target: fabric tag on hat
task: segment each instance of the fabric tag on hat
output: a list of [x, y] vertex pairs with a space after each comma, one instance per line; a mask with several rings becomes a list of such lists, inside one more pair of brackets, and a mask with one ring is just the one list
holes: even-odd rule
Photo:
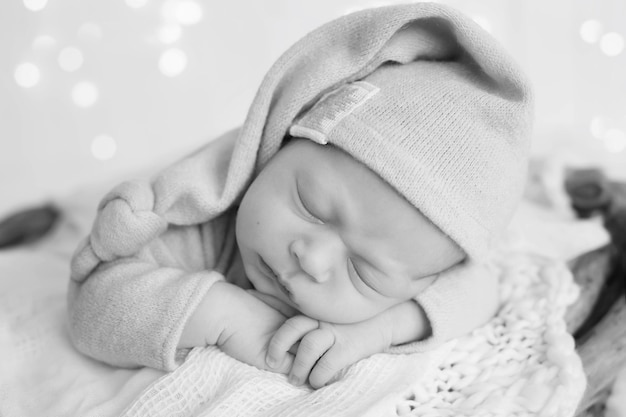
[[357, 81], [355, 82], [346, 84], [324, 95], [313, 107], [294, 122], [290, 128], [289, 132], [291, 136], [307, 138], [324, 145], [328, 143], [328, 135], [339, 122], [358, 108], [379, 92], [379, 88], [365, 81]]

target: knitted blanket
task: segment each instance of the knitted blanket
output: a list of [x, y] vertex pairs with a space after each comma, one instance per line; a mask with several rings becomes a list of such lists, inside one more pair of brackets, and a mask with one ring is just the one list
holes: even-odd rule
[[579, 290], [564, 262], [550, 260], [508, 246], [497, 251], [490, 265], [499, 275], [501, 282], [501, 309], [491, 321], [467, 336], [447, 343], [431, 352], [400, 355], [378, 354], [359, 362], [344, 370], [333, 384], [318, 390], [291, 386], [284, 376], [263, 371], [234, 360], [213, 347], [194, 349], [184, 364], [174, 372], [167, 374], [146, 389], [124, 412], [122, 416], [269, 416], [484, 416], [572, 416], [583, 394], [586, 382], [580, 359], [576, 354], [573, 338], [567, 333], [564, 318], [566, 307], [577, 299]]

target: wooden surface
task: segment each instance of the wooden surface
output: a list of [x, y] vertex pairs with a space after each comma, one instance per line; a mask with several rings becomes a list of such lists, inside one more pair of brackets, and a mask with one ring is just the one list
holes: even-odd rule
[[602, 291], [605, 281], [605, 277], [609, 274], [611, 267], [611, 247], [607, 246], [582, 255], [571, 262], [569, 266], [573, 273], [575, 282], [581, 287], [581, 295], [577, 302], [570, 307], [566, 314], [566, 321], [568, 326], [568, 330], [571, 334], [575, 334], [582, 326], [590, 315]]
[[[568, 326], [576, 335], [577, 351], [581, 358], [588, 381], [588, 387], [579, 406], [578, 416], [602, 416], [605, 402], [611, 387], [620, 369], [626, 365], [626, 299], [623, 290], [617, 283], [623, 282], [624, 276], [619, 274], [622, 270], [611, 270], [614, 264], [610, 262], [610, 252], [608, 247], [585, 255], [574, 263], [573, 270], [576, 281], [580, 283], [582, 288], [581, 297], [570, 309], [567, 314]], [[599, 317], [593, 312], [607, 309], [607, 299], [609, 304], [607, 312]]]
[[588, 386], [577, 412], [578, 417], [604, 415], [604, 405], [617, 374], [626, 364], [626, 184], [608, 181], [599, 170], [580, 170], [571, 174], [566, 182], [566, 188], [570, 196], [573, 207], [582, 218], [597, 214], [603, 217], [604, 225], [611, 237], [611, 243], [606, 247], [581, 256], [570, 264], [576, 281], [581, 287], [581, 296], [577, 302], [571, 306], [566, 316], [569, 330], [575, 335], [578, 352], [582, 360], [588, 382]]

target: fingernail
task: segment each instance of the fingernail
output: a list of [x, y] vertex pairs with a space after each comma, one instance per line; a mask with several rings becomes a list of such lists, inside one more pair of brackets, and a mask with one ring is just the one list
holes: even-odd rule
[[290, 375], [288, 379], [289, 383], [290, 383], [293, 385], [299, 386], [301, 383], [300, 379], [294, 375]]
[[277, 364], [276, 362], [277, 362], [275, 358], [270, 356], [267, 356], [266, 359], [266, 364], [271, 368], [275, 368]]

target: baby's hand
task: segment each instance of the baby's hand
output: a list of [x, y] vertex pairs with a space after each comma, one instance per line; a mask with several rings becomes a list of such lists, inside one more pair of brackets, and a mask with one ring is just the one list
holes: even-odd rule
[[[374, 354], [383, 352], [391, 346], [392, 336], [390, 326], [386, 326], [381, 315], [358, 323], [348, 324], [333, 324], [312, 319], [306, 316], [298, 315], [287, 320], [272, 337], [267, 354], [267, 364], [272, 368], [284, 369], [285, 363], [293, 362], [289, 376], [289, 381], [295, 385], [300, 385], [308, 380], [311, 386], [316, 389], [324, 386], [342, 369], [358, 361]], [[295, 358], [291, 358], [290, 349], [299, 341]]]
[[279, 366], [271, 368], [267, 366], [265, 360], [269, 344], [274, 334], [283, 324], [287, 318], [284, 314], [260, 299], [254, 291], [247, 291], [237, 288], [237, 296], [229, 301], [232, 308], [228, 315], [226, 324], [216, 344], [223, 352], [236, 359], [259, 368], [285, 374], [289, 373], [293, 360], [293, 355], [288, 352], [283, 361]]

